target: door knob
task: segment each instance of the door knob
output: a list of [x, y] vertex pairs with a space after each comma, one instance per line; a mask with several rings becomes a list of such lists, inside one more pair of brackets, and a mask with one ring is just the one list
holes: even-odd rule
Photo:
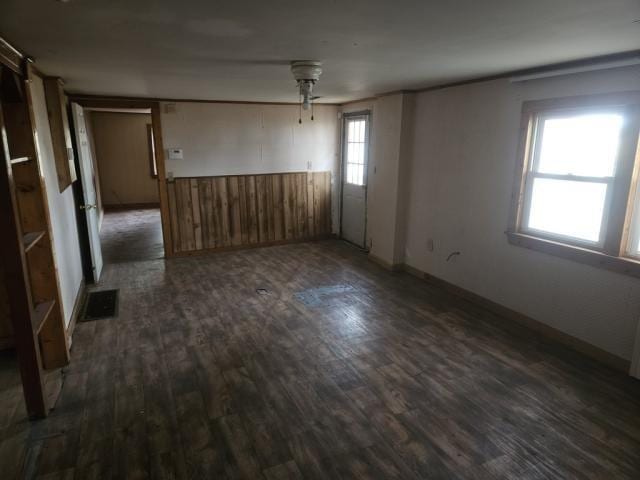
[[95, 204], [90, 204], [88, 205], [82, 205], [81, 204], [80, 209], [86, 210], [95, 209], [97, 208], [97, 205]]

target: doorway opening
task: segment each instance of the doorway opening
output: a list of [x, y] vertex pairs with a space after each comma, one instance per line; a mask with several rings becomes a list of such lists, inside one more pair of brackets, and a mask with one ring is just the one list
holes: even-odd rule
[[76, 150], [76, 160], [81, 182], [77, 182], [76, 202], [78, 209], [78, 218], [86, 280], [92, 284], [99, 281], [103, 265], [125, 262], [153, 260], [164, 258], [166, 242], [161, 205], [164, 169], [159, 121], [159, 107], [158, 103], [130, 102], [122, 105], [115, 101], [78, 100], [72, 99], [71, 112]]
[[370, 111], [343, 114], [342, 143], [342, 174], [341, 197], [341, 238], [361, 248], [366, 248], [366, 220], [367, 186], [370, 130]]

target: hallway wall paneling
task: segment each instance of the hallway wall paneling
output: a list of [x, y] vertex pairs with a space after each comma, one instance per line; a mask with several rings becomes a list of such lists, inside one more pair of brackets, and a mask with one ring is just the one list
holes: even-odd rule
[[253, 175], [178, 178], [167, 184], [173, 243], [176, 253], [233, 247], [270, 244], [324, 237], [331, 233], [331, 172], [301, 172]]

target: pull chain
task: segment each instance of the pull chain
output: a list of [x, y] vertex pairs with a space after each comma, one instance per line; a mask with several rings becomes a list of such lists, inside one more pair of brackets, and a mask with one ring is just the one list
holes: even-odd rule
[[300, 95], [299, 110], [299, 124], [303, 123], [302, 122], [301, 118], [302, 106], [302, 95]]

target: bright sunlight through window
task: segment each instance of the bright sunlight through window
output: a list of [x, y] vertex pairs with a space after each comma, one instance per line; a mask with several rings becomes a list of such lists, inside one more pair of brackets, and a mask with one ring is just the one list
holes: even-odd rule
[[346, 142], [346, 179], [348, 183], [356, 185], [364, 185], [365, 177], [365, 163], [366, 133], [366, 120], [362, 119], [349, 119], [347, 123]]
[[615, 113], [600, 113], [596, 114], [579, 114], [568, 116], [539, 116], [533, 146], [533, 154], [528, 175], [523, 226], [525, 230], [545, 233], [552, 237], [565, 237], [597, 245], [602, 244], [607, 217], [607, 207], [615, 173], [623, 120], [623, 115]]

